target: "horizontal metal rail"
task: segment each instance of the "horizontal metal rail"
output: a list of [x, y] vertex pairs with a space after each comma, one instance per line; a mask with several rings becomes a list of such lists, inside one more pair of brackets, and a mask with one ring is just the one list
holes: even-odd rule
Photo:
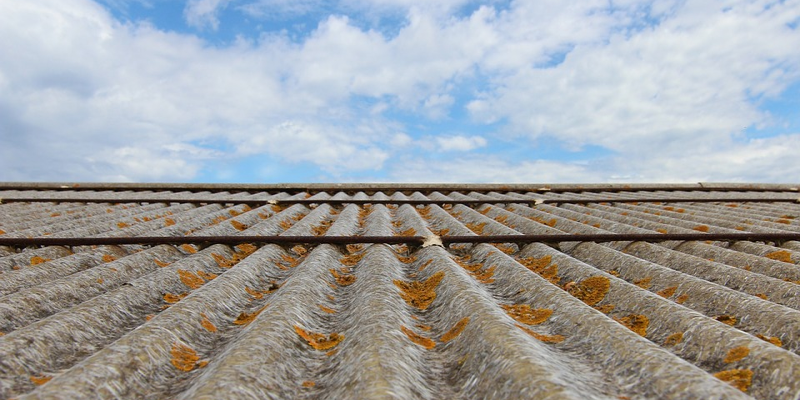
[[200, 192], [198, 191], [219, 192], [224, 191], [254, 193], [268, 191], [295, 193], [341, 192], [354, 193], [360, 192], [369, 193], [382, 192], [386, 193], [405, 192], [411, 193], [416, 191], [424, 193], [457, 191], [462, 192], [550, 192], [554, 193], [664, 191], [697, 191], [706, 192], [711, 191], [728, 192], [733, 191], [798, 192], [798, 184], [735, 184], [713, 183], [683, 184], [553, 184], [540, 183], [520, 184], [401, 184], [397, 183], [375, 184], [300, 184], [296, 183], [278, 184], [213, 184], [133, 183], [96, 183], [92, 182], [72, 183], [57, 183], [0, 182], [0, 190], [58, 190], [81, 191], [101, 190], [122, 191], [150, 191], [154, 190]]
[[[177, 237], [165, 236], [74, 238], [42, 237], [34, 238], [8, 238], [0, 237], [0, 245], [11, 246], [68, 246], [137, 244], [148, 245], [169, 244], [173, 245], [188, 244], [221, 244], [234, 245], [246, 243], [301, 244], [348, 244], [371, 243], [398, 244], [423, 244], [428, 238], [420, 236], [253, 236], [238, 235], [234, 236], [191, 236]], [[678, 240], [699, 241], [760, 241], [783, 242], [793, 240], [800, 240], [800, 231], [790, 233], [732, 233], [622, 234], [564, 234], [518, 235], [454, 236], [443, 236], [439, 238], [444, 245], [455, 243], [525, 243], [596, 242], [631, 241], [645, 241], [652, 242]]]
[[320, 204], [338, 205], [353, 204], [359, 205], [372, 204], [400, 205], [404, 204], [415, 205], [440, 205], [457, 204], [470, 205], [493, 204], [553, 204], [557, 205], [561, 204], [634, 203], [742, 203], [746, 202], [755, 203], [800, 202], [799, 198], [759, 198], [755, 197], [735, 198], [658, 198], [654, 197], [629, 199], [609, 198], [585, 199], [500, 199], [466, 200], [432, 200], [354, 199], [283, 199], [279, 200], [251, 199], [220, 199], [204, 198], [190, 199], [137, 197], [125, 198], [93, 198], [79, 197], [49, 198], [13, 197], [0, 199], [0, 203], [19, 203], [23, 202], [32, 203], [104, 203], [115, 204], [138, 203], [173, 203], [196, 204], [245, 204], [256, 207], [267, 205]]

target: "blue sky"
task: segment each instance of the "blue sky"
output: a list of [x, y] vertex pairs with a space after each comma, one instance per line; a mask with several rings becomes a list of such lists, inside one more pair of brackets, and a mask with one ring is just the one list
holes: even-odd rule
[[584, 1], [260, 0], [0, 0], [0, 181], [369, 182], [683, 182], [713, 181], [800, 182], [800, 1], [588, 0]]

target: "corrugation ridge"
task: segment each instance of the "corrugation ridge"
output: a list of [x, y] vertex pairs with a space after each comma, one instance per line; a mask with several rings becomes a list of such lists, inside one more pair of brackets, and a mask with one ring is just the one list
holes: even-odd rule
[[669, 265], [661, 265], [591, 243], [584, 243], [573, 250], [570, 255], [607, 272], [614, 271], [627, 281], [644, 283], [646, 279], [651, 289], [674, 287], [673, 293], [666, 296], [684, 306], [692, 309], [712, 318], [719, 318], [723, 316], [732, 316], [735, 327], [753, 334], [780, 338], [791, 351], [798, 352], [796, 336], [800, 330], [792, 331], [791, 328], [800, 324], [796, 310], [764, 300], [758, 297], [745, 294], [715, 283], [704, 280], [674, 269]]
[[722, 285], [734, 290], [755, 296], [764, 295], [768, 297], [770, 301], [800, 310], [800, 285], [742, 269], [732, 267], [719, 263], [684, 253], [667, 249], [648, 243], [639, 242], [631, 245], [624, 250], [625, 253], [695, 276], [704, 280]]
[[54, 260], [16, 270], [0, 275], [0, 297], [20, 290], [64, 277], [128, 255], [126, 250], [118, 246], [101, 246], [95, 249], [62, 257]]
[[313, 232], [313, 228], [319, 228], [323, 230], [326, 230], [324, 223], [330, 223], [330, 212], [332, 208], [327, 204], [323, 204], [313, 209], [306, 208], [304, 217], [285, 231], [280, 234], [283, 236], [316, 236]]
[[295, 330], [295, 326], [316, 333], [331, 333], [333, 323], [326, 318], [327, 314], [317, 307], [331, 290], [325, 283], [331, 277], [327, 267], [336, 264], [339, 253], [333, 246], [323, 244], [313, 250], [302, 264], [294, 268], [282, 287], [269, 298], [269, 305], [250, 324], [213, 358], [205, 370], [191, 382], [191, 386], [181, 394], [180, 398], [202, 399], [206, 398], [217, 399], [221, 398], [254, 399], [297, 398], [304, 392], [303, 381], [311, 378], [307, 374], [321, 363], [326, 356], [311, 347]]
[[[781, 216], [786, 216], [789, 207], [783, 205], [783, 212], [773, 211], [769, 210], [765, 207], [759, 206], [759, 203], [750, 203], [755, 206], [747, 210], [743, 210], [738, 205], [741, 203], [700, 203], [693, 206], [697, 209], [702, 210], [709, 215], [718, 215], [732, 222], [738, 222], [747, 219], [759, 218], [753, 221], [753, 226], [757, 226], [766, 229], [765, 232], [773, 231], [777, 232], [790, 231], [799, 231], [800, 227], [792, 223], [792, 219], [782, 219]], [[785, 224], [769, 220], [771, 218], [777, 220], [784, 220]]]
[[[344, 299], [345, 306], [336, 311], [336, 331], [341, 331], [345, 339], [337, 348], [337, 352], [323, 365], [316, 381], [317, 395], [323, 398], [350, 398], [369, 399], [392, 398], [398, 399], [419, 398], [436, 398], [424, 378], [426, 368], [423, 350], [410, 342], [400, 330], [400, 326], [413, 326], [408, 310], [403, 307], [392, 281], [403, 277], [402, 266], [388, 246], [384, 245], [374, 245], [366, 249], [363, 259], [353, 267], [355, 271], [355, 282], [345, 288], [345, 293], [336, 295]], [[341, 269], [343, 265], [335, 263], [330, 268]]]
[[[562, 282], [582, 282], [590, 277], [603, 276], [610, 284], [607, 294], [596, 306], [613, 318], [621, 319], [633, 314], [647, 318], [648, 323], [639, 329], [643, 330], [640, 334], [655, 343], [667, 348], [686, 360], [711, 373], [733, 368], [748, 369], [754, 371], [753, 383], [748, 392], [757, 397], [773, 398], [791, 393], [800, 395], [800, 357], [714, 320], [700, 313], [692, 311], [627, 281], [638, 282], [640, 286], [652, 285], [663, 288], [665, 281], [658, 276], [651, 277], [646, 269], [640, 268], [635, 271], [620, 269], [619, 275], [626, 278], [623, 280], [570, 257], [551, 252], [553, 264], [558, 265], [559, 276]], [[576, 248], [574, 253], [580, 260], [582, 255], [590, 253], [597, 259], [608, 255], [608, 250], [601, 251], [598, 246], [587, 243]], [[750, 353], [745, 359], [734, 362], [723, 362], [730, 350], [742, 346], [749, 347]], [[683, 339], [674, 346], [663, 345], [668, 337], [674, 334], [681, 334]], [[761, 373], [767, 368], [777, 368], [781, 370], [780, 376]], [[682, 284], [677, 286], [679, 292], [685, 289]]]
[[279, 206], [270, 206], [273, 214], [267, 215], [265, 219], [254, 225], [249, 228], [248, 234], [258, 234], [267, 236], [274, 235], [278, 235], [290, 227], [298, 220], [303, 218], [308, 211], [306, 206], [299, 204], [295, 204], [284, 209]]
[[450, 367], [444, 374], [449, 385], [453, 385], [458, 396], [477, 399], [484, 398], [505, 398], [511, 395], [527, 398], [565, 399], [610, 398], [609, 394], [603, 393], [584, 380], [587, 376], [575, 371], [546, 344], [533, 339], [513, 324], [486, 290], [453, 261], [443, 248], [431, 247], [420, 251], [421, 259], [433, 261], [420, 275], [421, 280], [437, 272], [444, 272], [444, 278], [436, 290], [438, 295], [431, 305], [428, 318], [442, 331], [448, 329], [465, 317], [470, 318], [463, 332], [456, 338], [441, 347], [442, 356]]
[[[97, 214], [92, 214], [80, 219], [65, 221], [54, 224], [45, 224], [39, 225], [23, 230], [15, 231], [10, 237], [34, 237], [43, 236], [49, 234], [53, 236], [70, 237], [78, 237], [81, 235], [89, 235], [111, 230], [115, 228], [116, 220], [119, 219], [119, 213], [111, 212], [107, 212], [107, 210], [113, 210], [112, 206], [106, 205], [101, 208], [105, 210]], [[115, 207], [121, 207], [121, 204]]]
[[[199, 270], [203, 271], [202, 276], [212, 273], [221, 273], [225, 270], [217, 266], [215, 259], [210, 253], [214, 252], [229, 256], [233, 253], [227, 246], [215, 245], [203, 252], [178, 260], [169, 266], [129, 282], [125, 285], [34, 323], [18, 330], [0, 340], [0, 355], [13, 355], [5, 362], [0, 362], [0, 371], [17, 375], [17, 394], [34, 389], [28, 376], [59, 376], [59, 370], [71, 369], [76, 363], [102, 349], [107, 345], [145, 322], [171, 304], [165, 302], [165, 294], [179, 295], [193, 289], [184, 283], [179, 271], [187, 271], [197, 275]], [[169, 258], [164, 253], [161, 258]]]
[[133, 279], [160, 268], [154, 260], [157, 259], [161, 262], [170, 262], [181, 257], [171, 246], [159, 246], [56, 280], [35, 286], [0, 298], [0, 331], [6, 332], [28, 324], [118, 287]]
[[426, 237], [434, 234], [429, 230], [425, 221], [418, 213], [415, 207], [408, 204], [403, 204], [394, 212], [396, 221], [401, 222], [401, 226], [397, 227], [398, 232], [403, 235], [410, 232], [410, 236], [421, 236]]
[[[224, 274], [192, 292], [189, 296], [159, 314], [148, 322], [81, 362], [24, 398], [49, 398], [57, 395], [75, 398], [95, 397], [100, 398], [149, 398], [175, 395], [195, 377], [220, 340], [219, 332], [208, 328], [228, 324], [241, 309], [247, 305], [248, 294], [243, 287], [261, 280], [253, 265], [246, 271], [233, 272], [244, 264], [244, 260]], [[212, 253], [231, 254], [228, 246], [216, 245], [203, 252], [180, 261], [181, 266], [193, 270], [215, 270], [218, 260]], [[204, 318], [209, 324], [203, 324]]]
[[[787, 231], [783, 227], [777, 226], [773, 226], [763, 223], [760, 215], [754, 214], [745, 220], [741, 217], [722, 213], [717, 210], [707, 209], [708, 203], [689, 203], [681, 206], [699, 223], [712, 223], [717, 226], [736, 230], [743, 225], [745, 221], [752, 221], [748, 226], [751, 231], [758, 232], [780, 233]], [[759, 219], [753, 220], [753, 216]]]
[[739, 241], [732, 244], [729, 249], [738, 251], [779, 261], [791, 265], [797, 265], [800, 261], [800, 252], [789, 248], [772, 246], [773, 245], [741, 241]]
[[0, 280], [6, 279], [2, 274], [29, 267], [34, 263], [38, 262], [54, 260], [71, 255], [74, 252], [68, 248], [61, 246], [49, 246], [38, 248], [25, 248], [18, 252], [14, 252], [0, 259]]
[[[506, 288], [498, 295], [515, 296], [526, 299], [526, 303], [555, 311], [548, 321], [551, 332], [565, 336], [565, 340], [554, 347], [575, 357], [588, 359], [593, 367], [600, 369], [604, 376], [614, 380], [617, 387], [628, 395], [643, 398], [748, 398], [739, 391], [715, 379], [703, 370], [645, 339], [569, 294], [523, 266], [503, 253], [495, 252], [493, 263], [503, 266], [503, 270], [495, 271], [496, 279], [505, 279], [504, 284], [495, 286]], [[603, 274], [592, 274], [592, 267], [582, 271], [573, 269], [576, 261], [562, 262], [569, 257], [543, 244], [534, 243], [525, 247], [518, 256], [544, 259], [548, 256], [555, 259], [562, 274], [566, 271], [587, 276]]]
[[735, 250], [710, 245], [700, 242], [692, 241], [688, 241], [674, 248], [674, 250], [709, 260], [722, 263], [735, 268], [738, 268], [779, 279], [800, 282], [800, 269], [790, 264], [747, 253], [743, 253]]

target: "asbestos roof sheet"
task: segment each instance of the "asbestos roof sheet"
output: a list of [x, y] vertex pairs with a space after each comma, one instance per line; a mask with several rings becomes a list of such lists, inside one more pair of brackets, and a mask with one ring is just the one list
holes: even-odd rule
[[323, 398], [327, 398], [767, 399], [800, 399], [800, 206], [797, 185], [233, 185], [0, 184], [0, 398]]

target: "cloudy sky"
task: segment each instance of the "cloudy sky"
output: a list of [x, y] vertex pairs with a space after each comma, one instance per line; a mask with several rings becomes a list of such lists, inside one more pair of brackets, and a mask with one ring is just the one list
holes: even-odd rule
[[580, 0], [475, 1], [467, 0], [0, 0], [0, 181], [327, 182], [375, 181], [458, 182], [675, 182], [722, 181], [799, 182], [800, 175], [800, 0], [773, 1], [751, 0]]

